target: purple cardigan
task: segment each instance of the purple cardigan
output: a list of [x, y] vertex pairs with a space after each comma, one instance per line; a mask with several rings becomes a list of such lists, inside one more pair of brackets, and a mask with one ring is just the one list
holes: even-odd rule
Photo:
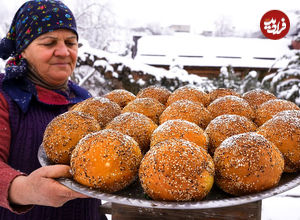
[[[54, 117], [67, 111], [69, 105], [53, 105], [45, 104], [37, 100], [35, 96], [31, 98], [29, 107], [27, 111], [23, 112], [15, 101], [2, 90], [2, 83], [3, 75], [0, 75], [0, 91], [4, 96], [9, 106], [9, 117], [11, 129], [11, 140], [10, 151], [8, 161], [9, 166], [24, 173], [28, 174], [40, 167], [37, 157], [38, 149], [42, 141], [44, 131], [47, 125]], [[18, 215], [13, 213], [6, 209], [0, 207], [0, 220], [15, 220], [20, 219], [25, 220], [39, 220], [43, 219], [70, 220], [76, 219], [80, 220], [107, 219], [104, 215], [99, 215], [99, 207], [102, 201], [94, 199], [77, 199], [68, 202], [63, 206], [59, 208], [55, 208], [42, 206], [35, 206], [29, 211], [24, 214]]]

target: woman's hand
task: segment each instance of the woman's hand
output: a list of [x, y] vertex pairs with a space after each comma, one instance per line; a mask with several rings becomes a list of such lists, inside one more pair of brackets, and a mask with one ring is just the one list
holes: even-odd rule
[[70, 167], [66, 165], [54, 165], [52, 166], [48, 166], [42, 167], [34, 171], [28, 176], [19, 176], [14, 179], [11, 184], [9, 191], [9, 200], [12, 204], [23, 205], [32, 205], [30, 204], [39, 205], [50, 206], [55, 207], [59, 207], [68, 201], [77, 198], [87, 198], [87, 196], [83, 195], [72, 190], [66, 187], [58, 182], [54, 180], [55, 178], [66, 177], [72, 177], [69, 171]]

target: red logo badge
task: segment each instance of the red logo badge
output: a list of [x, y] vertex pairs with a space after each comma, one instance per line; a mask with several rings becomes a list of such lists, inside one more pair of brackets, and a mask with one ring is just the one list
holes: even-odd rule
[[288, 32], [290, 28], [290, 23], [289, 19], [287, 15], [281, 11], [277, 10], [273, 10], [269, 11], [263, 15], [260, 22], [260, 26], [261, 30], [264, 35], [265, 36], [270, 39], [277, 40], [283, 38]]

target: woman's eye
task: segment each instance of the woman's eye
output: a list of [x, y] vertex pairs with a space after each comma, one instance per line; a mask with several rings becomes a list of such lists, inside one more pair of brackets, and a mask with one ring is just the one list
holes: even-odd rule
[[42, 45], [47, 46], [51, 46], [55, 45], [55, 42], [47, 42], [49, 43], [45, 43]]
[[70, 46], [74, 46], [78, 44], [75, 42], [66, 42], [66, 45]]

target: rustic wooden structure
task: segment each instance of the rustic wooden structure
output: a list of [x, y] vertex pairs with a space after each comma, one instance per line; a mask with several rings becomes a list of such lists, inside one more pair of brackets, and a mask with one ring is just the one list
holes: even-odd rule
[[247, 74], [249, 71], [253, 70], [264, 76], [265, 75], [274, 72], [279, 68], [285, 67], [288, 61], [284, 60], [276, 61], [289, 51], [289, 47], [291, 43], [291, 39], [282, 39], [277, 41], [273, 41], [268, 39], [248, 38], [213, 37], [198, 36], [187, 34], [186, 35], [164, 36], [145, 36], [136, 38], [134, 49], [134, 59], [140, 62], [157, 67], [168, 69], [174, 62], [179, 64], [187, 71], [191, 74], [195, 74], [200, 76], [213, 77], [217, 76], [220, 72], [220, 68], [224, 66], [232, 66], [235, 72], [243, 76]]
[[254, 202], [241, 205], [221, 208], [203, 209], [180, 210], [176, 209], [168, 209], [146, 208], [130, 206], [123, 205], [112, 203], [107, 203], [103, 204], [100, 208], [100, 212], [104, 214], [112, 214], [112, 220], [148, 220], [152, 219], [167, 220], [209, 220], [228, 220], [226, 219], [235, 220], [261, 220], [261, 201], [256, 201], [258, 202]]

